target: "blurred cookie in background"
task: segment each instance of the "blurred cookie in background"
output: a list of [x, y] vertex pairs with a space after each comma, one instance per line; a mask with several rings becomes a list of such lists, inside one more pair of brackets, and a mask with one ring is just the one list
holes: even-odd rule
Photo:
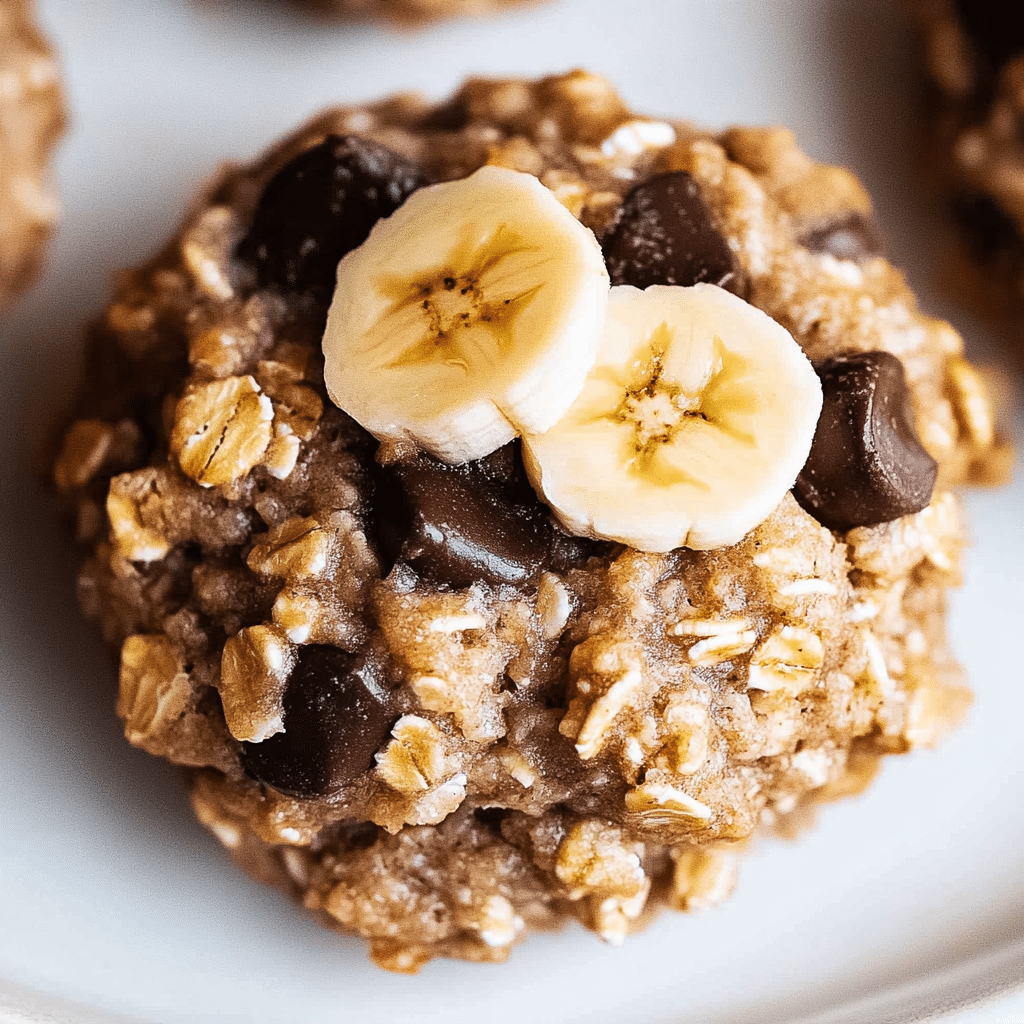
[[369, 21], [382, 20], [406, 27], [414, 27], [445, 18], [494, 14], [508, 8], [523, 7], [540, 3], [545, 0], [292, 0], [295, 4], [306, 9], [347, 20]]
[[1024, 311], [1024, 4], [1000, 0], [911, 0], [911, 5], [924, 33], [928, 78], [928, 164], [948, 196], [961, 233], [962, 246], [947, 276], [954, 292], [979, 310], [1015, 323]]
[[48, 170], [51, 153], [65, 126], [66, 118], [59, 68], [50, 46], [36, 25], [31, 0], [0, 0], [0, 306], [31, 283], [41, 264], [45, 242], [56, 225], [61, 207]]

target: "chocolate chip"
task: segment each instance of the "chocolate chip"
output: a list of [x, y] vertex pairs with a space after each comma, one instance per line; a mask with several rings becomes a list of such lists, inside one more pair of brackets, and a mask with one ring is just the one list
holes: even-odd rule
[[255, 266], [260, 286], [312, 293], [322, 303], [328, 302], [333, 291], [337, 264], [345, 254], [363, 243], [376, 221], [393, 213], [411, 192], [425, 184], [421, 170], [402, 157], [378, 144], [353, 136], [331, 136], [293, 159], [276, 173], [264, 188], [248, 234], [238, 246], [237, 256]]
[[725, 239], [714, 223], [697, 183], [688, 172], [676, 171], [655, 177], [634, 188], [626, 197], [616, 225], [602, 245], [612, 285], [627, 284], [642, 288], [657, 284], [686, 286], [706, 282], [738, 291], [739, 276], [733, 255]]
[[379, 665], [330, 645], [308, 645], [300, 647], [297, 662], [291, 673], [283, 701], [285, 730], [259, 743], [242, 743], [242, 766], [248, 775], [286, 794], [306, 798], [329, 795], [358, 778], [372, 766], [374, 753], [380, 748], [396, 720]]
[[484, 459], [452, 467], [426, 456], [380, 468], [374, 514], [378, 544], [387, 565], [402, 560], [428, 582], [460, 588], [478, 581], [519, 586], [534, 580], [543, 569], [566, 569], [609, 547], [587, 539], [567, 537], [550, 522], [550, 509], [538, 500], [523, 471], [516, 441]]
[[914, 427], [912, 404], [902, 364], [896, 356], [881, 350], [828, 360], [815, 366], [823, 387], [824, 400], [810, 455], [794, 486], [794, 495], [805, 510], [829, 528], [841, 530], [878, 524], [921, 510], [930, 503], [938, 466], [919, 440]]
[[1019, 0], [954, 0], [954, 5], [961, 22], [979, 54], [988, 62], [992, 71], [996, 70], [1013, 55], [1024, 50], [1024, 7]]
[[877, 228], [872, 220], [859, 213], [854, 212], [830, 224], [817, 227], [801, 236], [799, 243], [813, 253], [830, 255], [838, 259], [858, 262], [881, 254], [881, 244]]

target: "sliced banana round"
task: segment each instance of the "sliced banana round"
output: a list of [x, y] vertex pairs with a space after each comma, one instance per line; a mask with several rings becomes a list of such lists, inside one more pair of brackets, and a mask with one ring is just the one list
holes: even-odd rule
[[410, 440], [446, 462], [456, 463], [482, 457], [511, 440], [522, 429], [541, 433], [559, 419], [580, 390], [600, 341], [610, 285], [602, 254], [593, 233], [574, 218], [534, 176], [487, 165], [467, 178], [418, 189], [393, 215], [377, 223], [365, 243], [341, 259], [323, 341], [326, 386], [334, 402], [381, 440]]
[[642, 291], [630, 286], [612, 287], [601, 350], [580, 394], [562, 419], [544, 434], [523, 436], [523, 454], [531, 481], [569, 533], [618, 541], [645, 551], [666, 551], [680, 546], [707, 549], [733, 544], [768, 516], [794, 482], [808, 455], [822, 403], [821, 387], [812, 366], [790, 334], [762, 311], [714, 285], [700, 284], [691, 287], [653, 286]]

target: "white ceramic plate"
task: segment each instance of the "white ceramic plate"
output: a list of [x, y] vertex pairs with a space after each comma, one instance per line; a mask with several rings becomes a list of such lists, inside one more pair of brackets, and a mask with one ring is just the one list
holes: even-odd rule
[[[0, 670], [3, 732], [0, 741], [0, 1017], [14, 1020], [198, 1022], [445, 1021], [725, 1024], [877, 1024], [943, 1014], [1024, 980], [1024, 771], [1021, 766], [1021, 602], [1015, 580], [1024, 574], [1024, 486], [970, 497], [975, 542], [951, 621], [955, 647], [973, 675], [978, 700], [966, 726], [940, 750], [891, 760], [867, 796], [823, 811], [819, 827], [795, 844], [762, 841], [745, 866], [735, 899], [702, 918], [668, 914], [621, 949], [610, 949], [580, 929], [530, 939], [503, 968], [437, 961], [414, 978], [387, 975], [369, 966], [362, 943], [324, 933], [287, 900], [238, 874], [192, 817], [176, 770], [127, 747], [113, 715], [113, 666], [75, 611], [73, 553], [40, 475], [48, 429], [69, 403], [79, 368], [82, 324], [102, 306], [115, 269], [142, 261], [171, 233], [197, 187], [223, 158], [245, 159], [324, 103], [358, 101], [407, 87], [443, 97], [467, 72], [541, 74], [582, 64], [609, 76], [635, 108], [719, 126], [731, 122], [790, 124], [812, 156], [853, 166], [873, 190], [894, 260], [906, 269], [928, 309], [956, 320], [982, 358], [999, 358], [995, 342], [931, 286], [945, 231], [914, 176], [912, 36], [892, 0], [628, 0], [562, 0], [529, 12], [398, 36], [370, 28], [326, 28], [251, 0], [39, 0], [43, 22], [64, 53], [74, 123], [57, 162], [67, 213], [44, 280], [2, 320]], [[1012, 996], [1011, 1016], [976, 1019], [1021, 1021], [1024, 1003]], [[1024, 434], [1019, 403], [1011, 422]]]

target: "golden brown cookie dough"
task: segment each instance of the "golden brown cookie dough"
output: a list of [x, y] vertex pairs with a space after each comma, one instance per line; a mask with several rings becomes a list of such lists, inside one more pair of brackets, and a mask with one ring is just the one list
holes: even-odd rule
[[928, 166], [938, 172], [962, 231], [964, 246], [948, 279], [958, 294], [986, 312], [1017, 319], [1024, 310], [1024, 129], [1024, 8], [1019, 4], [988, 0], [912, 0], [912, 7], [924, 31], [926, 62], [929, 79], [928, 116], [930, 134]]
[[[411, 972], [435, 955], [499, 962], [525, 933], [576, 918], [614, 944], [657, 908], [700, 909], [728, 895], [740, 846], [758, 829], [865, 786], [881, 756], [933, 744], [957, 723], [971, 698], [944, 636], [946, 590], [958, 582], [965, 532], [956, 487], [987, 470], [995, 444], [990, 404], [953, 328], [920, 312], [902, 276], [879, 254], [869, 198], [849, 172], [813, 163], [784, 128], [735, 128], [719, 134], [634, 114], [603, 79], [580, 72], [532, 81], [474, 79], [440, 106], [407, 96], [365, 107], [328, 109], [251, 165], [227, 169], [164, 251], [126, 279], [92, 332], [87, 387], [54, 474], [88, 555], [79, 580], [82, 608], [121, 657], [118, 709], [131, 743], [190, 768], [195, 812], [246, 870], [289, 891], [327, 925], [364, 936], [378, 965]], [[785, 327], [814, 363], [824, 396], [818, 434], [797, 486], [736, 543], [711, 548], [644, 551], [599, 537], [567, 537], [525, 478], [517, 440], [470, 464], [449, 467], [407, 446], [377, 443], [327, 396], [321, 341], [340, 256], [363, 242], [377, 218], [425, 193], [424, 183], [463, 179], [486, 163], [536, 177], [599, 241], [614, 287], [697, 286]], [[882, 462], [829, 431], [871, 415], [870, 402], [886, 407]], [[840, 486], [827, 482], [838, 452], [851, 456]], [[659, 395], [650, 375], [629, 401]]]
[[0, 0], [0, 304], [27, 286], [39, 268], [44, 244], [56, 223], [61, 209], [47, 171], [52, 148], [64, 128], [65, 116], [58, 69], [51, 50], [34, 23], [31, 0]]

